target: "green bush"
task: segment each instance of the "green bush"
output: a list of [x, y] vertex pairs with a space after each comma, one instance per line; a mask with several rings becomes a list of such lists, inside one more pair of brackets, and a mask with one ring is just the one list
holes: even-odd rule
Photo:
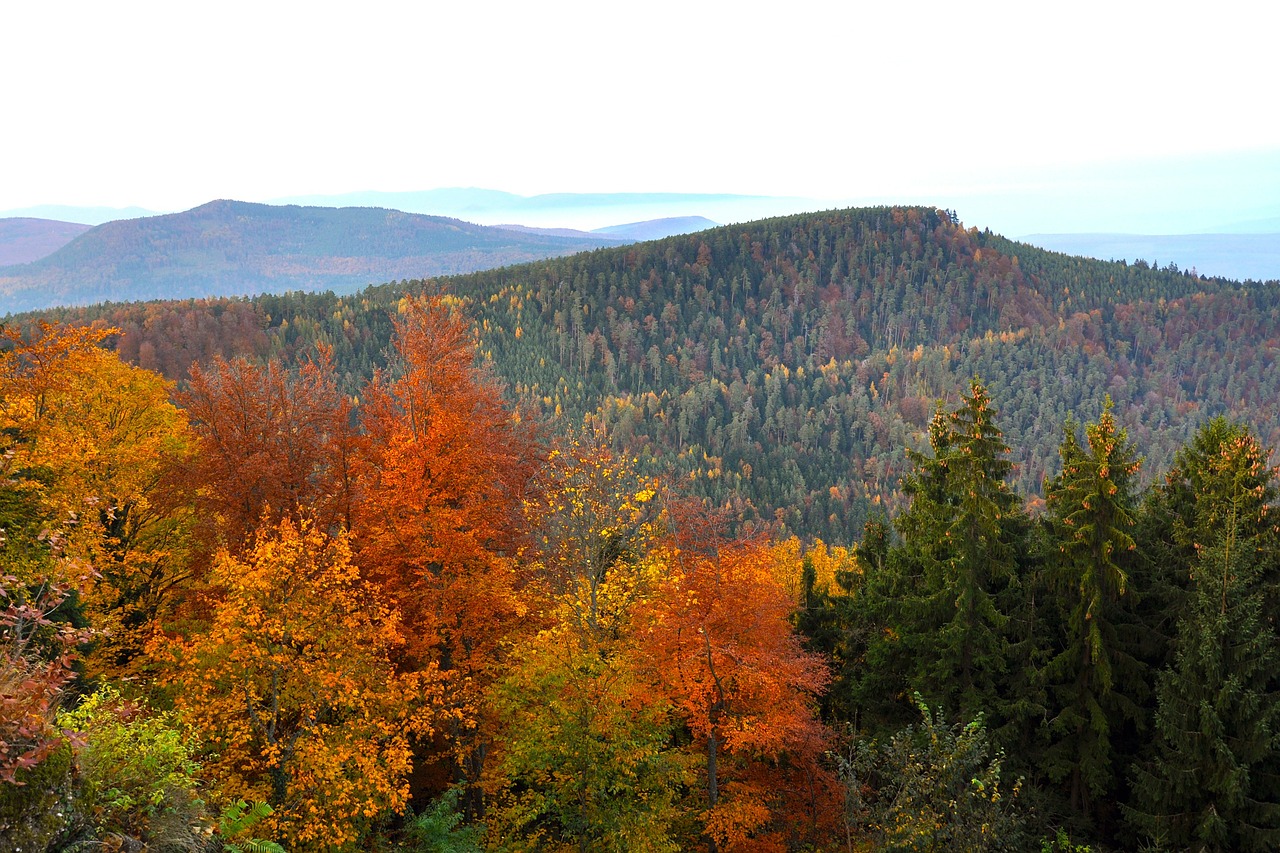
[[1024, 818], [1018, 806], [1021, 779], [1008, 788], [1001, 779], [1002, 754], [992, 752], [981, 716], [966, 724], [947, 725], [941, 713], [932, 711], [917, 695], [916, 703], [923, 717], [920, 723], [898, 732], [884, 745], [862, 743], [851, 755], [840, 760], [841, 775], [849, 791], [869, 791], [871, 796], [850, 798], [851, 820], [862, 824], [880, 837], [881, 849], [899, 851], [1019, 851], [1028, 849]]
[[253, 837], [250, 831], [252, 827], [273, 813], [273, 809], [268, 803], [262, 802], [249, 803], [243, 800], [239, 800], [224, 807], [217, 823], [217, 831], [226, 853], [286, 853], [285, 848], [273, 841]]
[[458, 793], [452, 788], [433, 804], [432, 808], [414, 817], [407, 822], [404, 833], [404, 849], [413, 853], [481, 853], [480, 839], [483, 829], [475, 826], [461, 827], [462, 817], [458, 810]]
[[76, 751], [80, 782], [79, 806], [100, 833], [137, 838], [155, 847], [184, 846], [204, 808], [196, 794], [198, 765], [193, 759], [193, 752], [181, 722], [172, 714], [155, 714], [140, 703], [123, 698], [116, 689], [108, 686], [85, 698], [75, 710], [58, 714], [58, 726], [81, 733]]

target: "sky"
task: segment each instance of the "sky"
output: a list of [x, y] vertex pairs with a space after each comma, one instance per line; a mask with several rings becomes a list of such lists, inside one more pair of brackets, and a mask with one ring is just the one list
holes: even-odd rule
[[747, 2], [405, 2], [73, 2], [0, 5], [1, 211], [51, 203], [181, 210], [221, 197], [257, 202], [304, 194], [481, 187], [528, 195], [555, 192], [680, 192], [761, 194], [810, 198], [829, 206], [874, 202], [927, 203], [955, 209], [965, 223], [1017, 235], [1050, 231], [1192, 232], [1274, 220], [1280, 232], [1280, 111], [1274, 108], [1274, 19], [1264, 3], [1033, 3]]

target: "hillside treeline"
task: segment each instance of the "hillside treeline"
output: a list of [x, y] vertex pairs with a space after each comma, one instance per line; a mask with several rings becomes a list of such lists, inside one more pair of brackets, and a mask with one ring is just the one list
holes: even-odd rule
[[852, 543], [874, 511], [902, 507], [901, 479], [909, 470], [906, 448], [922, 449], [937, 400], [954, 403], [969, 377], [981, 374], [1001, 412], [1013, 452], [1013, 483], [1033, 501], [1042, 500], [1044, 478], [1058, 473], [1058, 434], [1067, 415], [1095, 418], [1106, 394], [1155, 470], [1163, 469], [1199, 426], [1218, 415], [1250, 423], [1269, 447], [1280, 441], [1280, 421], [1271, 402], [1279, 396], [1280, 304], [1274, 285], [1240, 284], [1150, 265], [1101, 262], [1051, 253], [961, 226], [950, 213], [920, 208], [874, 208], [786, 217], [433, 282], [400, 282], [345, 297], [297, 294], [238, 301], [151, 303], [56, 312], [50, 318], [122, 328], [115, 345], [125, 359], [178, 379], [214, 355], [295, 359], [319, 344], [331, 347], [341, 386], [352, 395], [386, 358], [397, 304], [407, 293], [444, 292], [464, 304], [476, 323], [480, 349], [513, 395], [547, 421], [579, 426], [588, 418], [608, 429], [616, 450], [636, 455], [645, 473], [674, 472], [691, 492], [743, 519], [780, 523], [797, 535]]
[[1034, 512], [1014, 481], [1008, 433], [986, 387], [974, 379], [929, 417], [924, 448], [906, 448], [899, 509], [870, 521], [852, 550], [751, 528], [689, 492], [689, 477], [656, 479], [612, 447], [601, 425], [557, 436], [504, 400], [455, 301], [404, 299], [394, 321], [390, 358], [354, 396], [345, 393], [329, 347], [262, 362], [222, 358], [192, 369], [180, 390], [100, 346], [108, 331], [43, 325], [24, 336], [10, 329], [0, 364], [2, 618], [0, 628], [0, 837], [15, 850], [684, 850], [1080, 850], [1082, 845], [1218, 850], [1273, 850], [1280, 834], [1280, 686], [1278, 481], [1250, 427], [1218, 417], [1198, 428], [1163, 469], [1149, 470], [1116, 405], [1104, 398], [1094, 419], [1058, 424], [1057, 469]]

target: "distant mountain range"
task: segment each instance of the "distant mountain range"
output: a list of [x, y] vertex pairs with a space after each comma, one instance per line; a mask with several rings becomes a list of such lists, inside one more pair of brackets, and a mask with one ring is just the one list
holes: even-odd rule
[[[721, 210], [730, 223], [752, 204], [774, 212], [805, 200], [773, 197], [697, 194], [554, 194], [528, 197], [481, 189], [445, 189], [411, 193], [358, 193], [301, 199], [345, 206], [268, 205], [231, 201], [213, 202], [185, 212], [106, 222], [97, 226], [31, 217], [0, 218], [0, 314], [101, 301], [124, 301], [276, 293], [293, 290], [349, 292], [368, 284], [470, 272], [625, 243], [665, 238], [715, 227], [717, 223], [703, 214], [668, 215], [700, 204], [705, 211]], [[1022, 239], [1052, 251], [1107, 260], [1145, 261], [1224, 278], [1263, 281], [1280, 279], [1280, 233], [1224, 233], [1156, 236], [1105, 234], [1035, 234]], [[613, 223], [588, 230], [565, 226], [574, 218]], [[412, 210], [452, 211], [450, 217]]]
[[1021, 238], [1026, 242], [1053, 251], [1105, 260], [1144, 261], [1162, 266], [1172, 263], [1182, 269], [1194, 269], [1202, 274], [1240, 280], [1270, 281], [1280, 279], [1280, 233], [1228, 233], [1173, 235], [1104, 234], [1035, 234]]
[[516, 223], [532, 227], [569, 228], [592, 231], [625, 223], [645, 222], [650, 220], [694, 217], [722, 223], [740, 222], [819, 209], [830, 204], [807, 198], [731, 194], [681, 193], [558, 193], [529, 196], [478, 188], [445, 188], [411, 192], [362, 192], [338, 194], [296, 196], [270, 200], [274, 204], [297, 204], [345, 207], [350, 206], [376, 206], [423, 214], [448, 216], [485, 224]]
[[628, 242], [623, 238], [592, 235], [569, 237], [516, 231], [385, 209], [273, 206], [232, 201], [215, 201], [182, 213], [108, 222], [83, 232], [55, 252], [34, 262], [0, 268], [0, 312], [15, 312], [59, 305], [252, 294], [299, 290], [349, 292], [372, 283], [455, 274], [558, 256]]

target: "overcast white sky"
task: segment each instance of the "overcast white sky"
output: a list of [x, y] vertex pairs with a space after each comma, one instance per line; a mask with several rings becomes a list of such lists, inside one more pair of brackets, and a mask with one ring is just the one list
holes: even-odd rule
[[[831, 2], [472, 2], [136, 2], [9, 2], [0, 7], [1, 211], [39, 204], [110, 205], [176, 211], [216, 198], [263, 200], [298, 194], [475, 186], [519, 193], [649, 191], [773, 194], [844, 201], [925, 201], [958, 208], [965, 222], [1018, 234], [1036, 230], [1122, 230], [1126, 221], [1154, 230], [1171, 203], [1211, 224], [1280, 214], [1280, 110], [1276, 110], [1275, 12], [1265, 3]], [[1054, 216], [1080, 224], [1053, 229]]]

